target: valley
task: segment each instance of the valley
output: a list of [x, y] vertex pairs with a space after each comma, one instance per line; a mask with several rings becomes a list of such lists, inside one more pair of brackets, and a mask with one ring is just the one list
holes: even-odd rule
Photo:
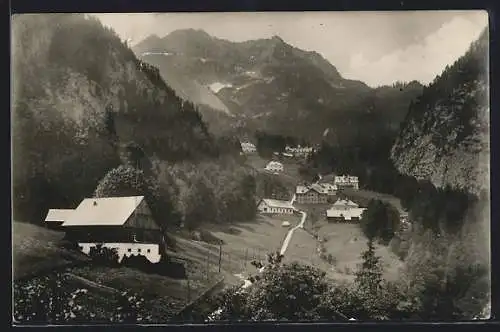
[[[257, 33], [251, 38], [230, 38], [207, 28], [145, 29], [134, 43], [101, 14], [17, 15], [12, 21], [13, 96], [12, 115], [12, 220], [13, 324], [102, 324], [201, 323], [223, 321], [469, 320], [486, 317], [491, 292], [489, 241], [489, 94], [487, 61], [489, 32], [485, 27], [467, 45], [424, 83], [401, 71], [380, 69], [387, 64], [357, 60], [377, 48], [381, 59], [392, 59], [386, 45], [355, 43], [359, 49], [337, 46], [338, 41], [319, 36], [314, 47], [305, 47], [287, 32]], [[366, 65], [380, 76], [378, 85], [367, 85], [346, 69]], [[416, 34], [408, 45], [430, 40]], [[398, 66], [414, 57], [397, 56]]]

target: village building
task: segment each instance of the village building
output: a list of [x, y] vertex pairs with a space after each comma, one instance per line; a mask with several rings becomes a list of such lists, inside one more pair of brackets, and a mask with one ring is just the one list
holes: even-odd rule
[[61, 225], [65, 222], [74, 211], [73, 209], [50, 209], [45, 219], [45, 224], [48, 228], [55, 229], [61, 229]]
[[290, 201], [286, 201], [271, 199], [262, 199], [257, 206], [258, 212], [265, 214], [293, 214], [296, 210]]
[[150, 210], [143, 196], [90, 198], [83, 200], [80, 204], [62, 225], [69, 240], [77, 242], [83, 253], [89, 254], [91, 249], [99, 244], [104, 247], [116, 249], [119, 257], [119, 263], [124, 257], [137, 256], [144, 256], [152, 263], [159, 262], [164, 251], [164, 238], [160, 228], [153, 218]]
[[322, 187], [323, 189], [327, 194], [327, 195], [332, 196], [336, 195], [338, 188], [335, 184], [327, 183], [319, 183], [318, 185]]
[[358, 190], [359, 188], [359, 181], [357, 176], [343, 175], [341, 176], [335, 176], [334, 183], [339, 189], [349, 188]]
[[256, 147], [253, 143], [247, 142], [242, 142], [240, 143], [241, 147], [243, 153], [255, 153], [257, 151]]
[[330, 222], [358, 222], [362, 219], [362, 214], [366, 208], [360, 208], [358, 204], [349, 200], [339, 199], [333, 204], [331, 208], [326, 211], [327, 219]]
[[284, 168], [283, 164], [279, 162], [275, 161], [271, 161], [266, 165], [265, 169], [272, 172], [283, 172]]
[[315, 150], [311, 147], [302, 147], [299, 145], [296, 147], [285, 146], [285, 151], [289, 154], [290, 154], [296, 157], [306, 157], [310, 155]]
[[296, 187], [296, 193], [295, 191], [296, 198], [296, 202], [300, 204], [326, 204], [328, 199], [329, 194], [327, 189], [322, 186], [318, 184], [314, 184], [309, 186], [300, 185]]

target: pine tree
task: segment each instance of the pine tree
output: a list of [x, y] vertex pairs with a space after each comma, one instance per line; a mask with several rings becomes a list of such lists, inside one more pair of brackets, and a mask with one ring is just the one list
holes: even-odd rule
[[368, 248], [362, 255], [363, 262], [360, 268], [356, 273], [356, 277], [355, 281], [357, 284], [360, 291], [368, 295], [376, 295], [380, 289], [382, 281], [382, 269], [380, 261], [380, 257], [376, 256], [373, 238], [370, 238], [368, 242]]

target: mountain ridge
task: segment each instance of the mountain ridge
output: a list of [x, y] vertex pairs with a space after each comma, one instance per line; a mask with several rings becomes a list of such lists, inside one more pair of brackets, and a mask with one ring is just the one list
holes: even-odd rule
[[[378, 91], [362, 82], [343, 78], [335, 66], [315, 51], [305, 51], [288, 44], [279, 36], [240, 42], [233, 42], [211, 36], [204, 31], [188, 29], [174, 31], [159, 40], [155, 38], [138, 43], [133, 49], [137, 56], [160, 69], [162, 76], [192, 101], [197, 104], [204, 104], [235, 116], [239, 122], [251, 127], [258, 127], [284, 135], [296, 135], [318, 142], [323, 139], [322, 134], [327, 128], [339, 129], [337, 135], [344, 136], [351, 135], [335, 123], [358, 117], [371, 112], [370, 118], [380, 123], [388, 122], [387, 127], [396, 128], [404, 116], [408, 102], [419, 94], [416, 88], [401, 92], [394, 87], [394, 95], [403, 95], [399, 115], [392, 111], [390, 118], [385, 113], [385, 107], [368, 109], [371, 99], [375, 105], [381, 104]], [[211, 89], [203, 91], [197, 84]], [[152, 49], [162, 54], [149, 54]]]

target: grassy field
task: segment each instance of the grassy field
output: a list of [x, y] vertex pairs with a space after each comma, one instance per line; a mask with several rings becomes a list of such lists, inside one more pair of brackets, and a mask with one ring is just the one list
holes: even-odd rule
[[88, 261], [87, 256], [62, 248], [61, 244], [65, 233], [50, 230], [36, 225], [14, 221], [12, 225], [13, 245], [13, 275], [15, 279], [25, 277], [25, 276], [35, 274], [40, 271], [44, 271], [57, 268], [77, 262], [83, 262]]
[[231, 273], [243, 273], [244, 276], [257, 270], [249, 263], [253, 260], [266, 260], [268, 253], [279, 251], [289, 228], [281, 226], [283, 221], [289, 221], [292, 227], [300, 222], [300, 216], [295, 215], [291, 216], [287, 215], [265, 216], [259, 215], [256, 221], [251, 223], [241, 223], [231, 226], [230, 229], [212, 229], [212, 234], [224, 241], [222, 259], [222, 268]]
[[330, 276], [332, 272], [330, 265], [324, 261], [319, 257], [318, 248], [318, 241], [310, 234], [304, 230], [298, 228], [294, 233], [292, 238], [290, 242], [284, 257], [284, 262], [293, 262], [295, 261], [304, 264], [313, 266], [322, 270], [326, 272]]
[[[362, 262], [361, 255], [367, 248], [367, 239], [362, 232], [358, 224], [326, 223], [317, 225], [317, 231], [320, 241], [321, 239], [326, 250], [325, 254], [331, 254], [334, 258], [336, 262], [335, 267], [335, 277], [344, 278], [353, 278], [352, 272], [357, 269], [357, 265]], [[390, 251], [388, 247], [381, 245], [376, 245], [376, 249], [377, 255], [381, 257], [381, 261], [384, 269], [384, 277], [388, 280], [395, 280], [398, 276], [398, 270], [401, 264], [396, 255]]]
[[[325, 255], [331, 254], [334, 258], [334, 264], [331, 264], [320, 258], [319, 247], [319, 242], [310, 234], [303, 230], [298, 229], [294, 234], [287, 251], [285, 255], [285, 261], [291, 262], [294, 261], [314, 266], [326, 272], [329, 277], [338, 280], [352, 281], [358, 265], [362, 262], [361, 255], [367, 248], [367, 239], [356, 224], [324, 224], [318, 228], [319, 240], [327, 240], [322, 243], [325, 248]], [[381, 257], [382, 264], [384, 268], [384, 277], [388, 280], [395, 280], [398, 276], [398, 271], [400, 266], [400, 262], [396, 256], [385, 246], [376, 245], [377, 255]]]
[[[281, 161], [284, 166], [284, 171], [281, 173], [275, 175], [278, 176], [286, 183], [290, 184], [290, 183], [294, 186], [300, 181], [301, 177], [299, 173], [299, 169], [301, 165], [299, 161], [286, 159], [286, 160]], [[272, 159], [264, 159], [256, 154], [246, 156], [246, 164], [252, 167], [258, 171], [265, 172], [271, 174], [273, 174], [265, 170], [266, 164]], [[272, 160], [277, 160], [275, 156]]]

